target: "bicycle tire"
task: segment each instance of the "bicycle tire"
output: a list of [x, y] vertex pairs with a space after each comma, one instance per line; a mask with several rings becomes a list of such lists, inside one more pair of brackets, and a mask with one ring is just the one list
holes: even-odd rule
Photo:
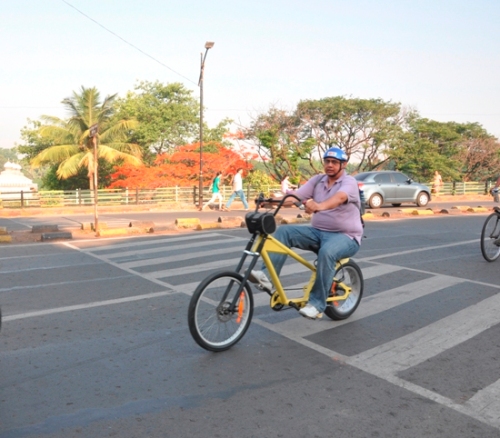
[[[243, 277], [234, 271], [215, 272], [201, 282], [192, 295], [188, 309], [188, 322], [190, 333], [197, 344], [207, 350], [214, 352], [225, 351], [237, 343], [245, 334], [251, 322], [253, 311], [253, 295], [248, 283], [244, 286], [235, 310], [231, 313], [228, 309], [242, 283]], [[222, 299], [228, 289], [228, 294], [224, 300]]]
[[364, 281], [361, 270], [357, 264], [352, 260], [350, 260], [340, 267], [335, 274], [334, 279], [345, 284], [351, 288], [351, 292], [347, 299], [328, 303], [324, 313], [331, 319], [336, 321], [346, 319], [352, 315], [359, 305], [363, 294], [364, 285]]
[[500, 255], [500, 247], [495, 242], [499, 240], [500, 236], [500, 217], [497, 213], [493, 213], [487, 217], [482, 229], [480, 242], [482, 255], [486, 261], [491, 262], [495, 261]]

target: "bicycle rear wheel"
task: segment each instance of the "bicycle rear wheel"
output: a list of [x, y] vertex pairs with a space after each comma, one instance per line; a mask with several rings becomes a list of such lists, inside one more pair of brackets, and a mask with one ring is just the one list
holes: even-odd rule
[[338, 269], [333, 280], [338, 282], [337, 296], [343, 294], [341, 287], [345, 285], [351, 288], [351, 292], [346, 299], [332, 302], [327, 302], [327, 306], [324, 313], [332, 320], [342, 320], [346, 319], [354, 313], [360, 302], [363, 294], [364, 282], [361, 270], [357, 264], [352, 260], [350, 260]]
[[[193, 339], [204, 349], [215, 352], [227, 350], [239, 341], [244, 335], [250, 324], [253, 313], [253, 296], [249, 285], [245, 284], [240, 293], [243, 277], [234, 271], [217, 272], [203, 280], [192, 295], [188, 310], [188, 325]], [[240, 294], [232, 311], [231, 305], [237, 294]]]
[[484, 258], [486, 260], [489, 262], [495, 261], [500, 255], [500, 217], [496, 212], [488, 216], [483, 226], [481, 236], [481, 251]]

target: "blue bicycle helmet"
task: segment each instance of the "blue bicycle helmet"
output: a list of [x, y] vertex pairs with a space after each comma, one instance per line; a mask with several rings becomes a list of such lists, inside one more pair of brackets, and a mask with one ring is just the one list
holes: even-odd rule
[[331, 147], [327, 150], [325, 152], [323, 156], [323, 159], [329, 158], [333, 158], [338, 160], [342, 162], [346, 162], [348, 161], [348, 157], [346, 153], [338, 147], [334, 146], [335, 147]]

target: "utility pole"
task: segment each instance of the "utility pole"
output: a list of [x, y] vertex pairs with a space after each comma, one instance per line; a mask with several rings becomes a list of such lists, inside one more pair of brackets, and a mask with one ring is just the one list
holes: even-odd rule
[[98, 152], [97, 154], [98, 146], [98, 124], [93, 124], [89, 129], [89, 135], [93, 141], [94, 165], [93, 174], [94, 196], [94, 229], [97, 238], [99, 236], [98, 213]]

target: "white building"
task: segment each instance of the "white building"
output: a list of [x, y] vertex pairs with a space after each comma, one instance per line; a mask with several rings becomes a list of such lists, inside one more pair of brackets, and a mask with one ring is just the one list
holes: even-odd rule
[[23, 192], [23, 196], [29, 197], [32, 192], [36, 192], [38, 189], [37, 184], [35, 184], [21, 172], [21, 166], [14, 163], [7, 162], [4, 166], [5, 170], [0, 173], [0, 199], [20, 199], [20, 193]]

